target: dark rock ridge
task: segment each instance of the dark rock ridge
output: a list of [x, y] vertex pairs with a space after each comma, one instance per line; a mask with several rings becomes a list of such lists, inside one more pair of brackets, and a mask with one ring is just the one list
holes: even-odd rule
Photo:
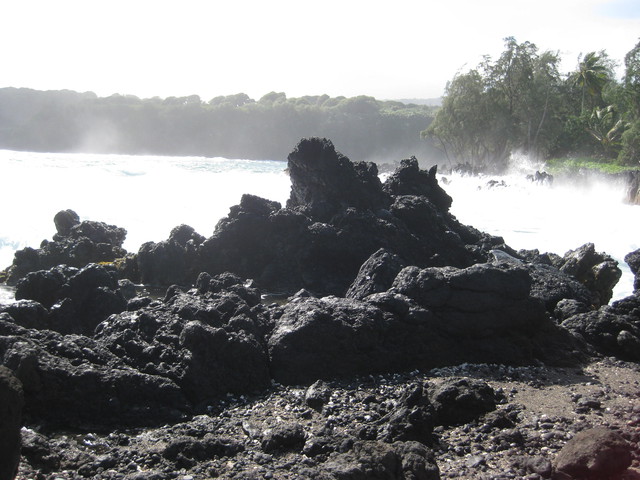
[[[0, 308], [0, 359], [25, 384], [26, 414], [32, 418], [70, 425], [140, 425], [174, 420], [206, 409], [207, 403], [231, 393], [240, 394], [264, 390], [274, 381], [285, 384], [312, 383], [318, 379], [350, 378], [359, 375], [430, 368], [467, 362], [529, 364], [533, 362], [576, 363], [584, 346], [550, 320], [541, 301], [529, 295], [531, 280], [526, 268], [508, 263], [486, 264], [459, 269], [452, 267], [402, 267], [387, 287], [391, 274], [382, 285], [376, 277], [359, 277], [350, 291], [362, 292], [363, 298], [297, 296], [285, 305], [263, 305], [260, 292], [250, 282], [232, 274], [210, 275], [202, 272], [192, 290], [170, 287], [163, 301], [138, 296], [125, 301], [126, 281], [118, 285], [107, 267], [93, 264], [79, 270], [61, 267], [32, 273], [18, 284], [21, 300]], [[390, 273], [400, 267], [393, 256], [375, 254], [371, 257], [391, 265], [383, 269]], [[40, 294], [45, 305], [36, 301]], [[60, 281], [46, 283], [50, 277]]]
[[[463, 269], [451, 267], [406, 267], [398, 273], [388, 290], [368, 295], [362, 299], [332, 297], [296, 299], [280, 309], [269, 343], [272, 373], [276, 381], [287, 384], [307, 383], [319, 378], [350, 377], [374, 372], [401, 371], [470, 362], [525, 364], [535, 361], [572, 361], [571, 348], [579, 350], [580, 346], [548, 319], [542, 302], [529, 296], [531, 280], [526, 268], [505, 263], [495, 264], [479, 264]], [[371, 278], [372, 288], [364, 288], [366, 268], [354, 283], [363, 291], [377, 291], [377, 278]], [[389, 262], [396, 266], [395, 259], [389, 257]], [[552, 348], [563, 344], [563, 350]]]
[[461, 268], [486, 260], [489, 249], [498, 247], [513, 253], [500, 238], [490, 236], [461, 224], [448, 212], [452, 200], [437, 183], [435, 167], [427, 172], [421, 171], [415, 158], [404, 160], [384, 184], [380, 182], [375, 164], [351, 161], [336, 151], [332, 143], [325, 139], [312, 138], [301, 141], [289, 156], [288, 165], [292, 185], [290, 197], [284, 209], [279, 203], [244, 194], [239, 205], [232, 207], [228, 216], [219, 222], [213, 235], [204, 241], [182, 244], [171, 237], [163, 242], [145, 244], [138, 255], [139, 275], [145, 283], [164, 284], [168, 282], [191, 284], [202, 270], [214, 275], [228, 270], [254, 280], [265, 289], [292, 293], [302, 288], [321, 294], [344, 295], [363, 262], [381, 247], [402, 258], [405, 263], [422, 267], [450, 265]]

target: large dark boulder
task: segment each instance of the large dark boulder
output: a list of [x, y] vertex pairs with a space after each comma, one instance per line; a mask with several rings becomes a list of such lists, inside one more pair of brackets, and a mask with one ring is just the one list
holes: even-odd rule
[[573, 478], [592, 480], [607, 478], [615, 478], [626, 470], [632, 463], [631, 445], [617, 432], [604, 427], [597, 427], [580, 432], [565, 444], [555, 458], [555, 465], [556, 471]]
[[31, 330], [20, 327], [6, 314], [0, 314], [0, 363], [12, 370], [23, 385], [25, 401], [24, 413], [33, 421], [46, 421], [53, 424], [86, 428], [90, 425], [126, 425], [133, 426], [159, 423], [179, 420], [189, 413], [191, 406], [177, 386], [167, 378], [148, 374], [129, 367], [96, 341], [84, 336], [64, 335], [48, 330]]
[[535, 361], [568, 362], [574, 361], [572, 349], [579, 348], [569, 335], [550, 321], [541, 302], [529, 296], [531, 281], [527, 269], [508, 264], [478, 264], [462, 270], [451, 267], [427, 268], [407, 267], [400, 271], [389, 290], [369, 295], [362, 301], [335, 297], [315, 298], [298, 298], [281, 308], [275, 316], [275, 325], [268, 342], [272, 376], [279, 382], [287, 384], [310, 383], [316, 380], [419, 368], [425, 369], [468, 362], [485, 363], [527, 364]]
[[332, 456], [323, 464], [318, 473], [310, 471], [309, 478], [313, 479], [342, 480], [405, 480], [410, 479], [433, 480], [439, 480], [440, 476], [433, 452], [423, 445], [417, 442], [395, 442], [391, 444], [378, 441], [356, 441], [350, 451]]
[[80, 222], [78, 215], [72, 210], [64, 210], [57, 213], [54, 218], [57, 233], [53, 235], [53, 241], [43, 240], [38, 250], [28, 247], [16, 252], [13, 263], [7, 270], [7, 284], [14, 285], [22, 278], [30, 272], [47, 269], [63, 264], [80, 269], [90, 263], [109, 262], [125, 257], [127, 253], [122, 247], [127, 233], [125, 229], [101, 222], [87, 220]]
[[155, 301], [134, 311], [128, 311], [110, 317], [97, 327], [95, 337], [102, 345], [132, 368], [157, 376], [166, 377], [179, 386], [186, 397], [196, 405], [208, 399], [218, 398], [229, 393], [248, 393], [266, 388], [270, 382], [267, 356], [263, 340], [265, 333], [271, 329], [268, 313], [260, 303], [260, 292], [246, 285], [246, 281], [232, 275], [211, 276], [202, 273], [197, 282], [197, 289], [184, 292], [176, 288], [169, 288], [164, 302]]
[[393, 410], [378, 421], [380, 426], [377, 438], [389, 443], [396, 441], [415, 441], [430, 446], [433, 442], [433, 428], [436, 422], [434, 408], [429, 398], [427, 390], [423, 385], [418, 383], [407, 386], [397, 401]]
[[407, 296], [424, 308], [430, 310], [441, 322], [440, 328], [460, 337], [472, 335], [483, 336], [500, 334], [532, 332], [545, 321], [544, 310], [540, 302], [529, 296], [531, 281], [528, 271], [524, 268], [505, 263], [497, 264], [475, 264], [465, 269], [459, 269], [452, 267], [436, 267], [421, 269], [411, 266], [402, 270], [395, 279], [391, 291]]
[[110, 315], [124, 311], [128, 305], [119, 288], [115, 273], [102, 265], [91, 264], [81, 269], [59, 266], [49, 270], [30, 272], [17, 283], [15, 299], [37, 302], [48, 309], [48, 316], [38, 315], [36, 323], [32, 314], [33, 306], [27, 303], [19, 303], [7, 309], [19, 324], [28, 328], [51, 329], [65, 334], [72, 333], [90, 335], [99, 323]]
[[50, 329], [49, 312], [43, 305], [36, 301], [30, 300], [19, 300], [6, 304], [0, 304], [0, 313], [8, 313], [16, 324], [26, 328], [43, 329]]
[[54, 216], [54, 222], [57, 232], [57, 238], [63, 238], [69, 236], [72, 228], [80, 223], [80, 219], [78, 215], [75, 211], [69, 209], [60, 211]]
[[465, 378], [448, 380], [436, 386], [431, 386], [428, 391], [433, 408], [436, 424], [446, 426], [459, 425], [470, 422], [484, 414], [495, 410], [499, 397], [492, 387], [483, 381]]
[[277, 320], [274, 331], [269, 340], [269, 348], [271, 371], [273, 378], [278, 382], [287, 384], [310, 383], [317, 379], [329, 379], [337, 377], [351, 377], [355, 375], [383, 371], [398, 365], [399, 358], [384, 357], [384, 338], [389, 329], [388, 325], [395, 319], [387, 318], [381, 310], [372, 305], [362, 302], [334, 297], [320, 298], [300, 298], [286, 306]]
[[580, 305], [582, 309], [587, 310], [592, 308], [592, 294], [583, 284], [573, 277], [563, 272], [552, 266], [538, 263], [525, 264], [525, 268], [529, 271], [532, 281], [532, 285], [530, 295], [542, 301], [547, 311], [551, 313], [554, 313], [558, 304], [564, 300], [572, 300], [576, 302]]
[[23, 390], [20, 382], [7, 367], [0, 366], [0, 480], [13, 480], [17, 473], [20, 459], [21, 443], [22, 411], [24, 404]]

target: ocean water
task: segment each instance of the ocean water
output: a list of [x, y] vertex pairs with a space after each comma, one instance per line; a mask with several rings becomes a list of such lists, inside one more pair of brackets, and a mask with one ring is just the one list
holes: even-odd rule
[[[174, 226], [187, 223], [204, 236], [210, 236], [220, 218], [228, 214], [230, 207], [239, 203], [242, 194], [251, 193], [284, 204], [289, 196], [290, 182], [286, 172], [286, 163], [281, 161], [255, 161], [223, 158], [37, 153], [0, 150], [0, 176], [4, 201], [0, 214], [0, 270], [10, 265], [15, 251], [28, 246], [37, 248], [43, 239], [50, 239], [55, 232], [53, 217], [61, 209], [74, 209], [82, 220], [96, 220], [123, 227], [128, 231], [124, 248], [134, 253], [143, 242], [165, 240]], [[607, 252], [620, 262], [624, 275], [615, 292], [615, 299], [631, 294], [633, 277], [623, 259], [627, 253], [640, 247], [640, 208], [622, 203], [623, 189], [618, 185], [595, 183], [580, 188], [567, 185], [538, 185], [525, 181], [523, 171], [495, 179], [505, 182], [505, 186], [489, 188], [486, 183], [492, 178], [453, 176], [441, 177], [443, 186], [453, 198], [452, 212], [461, 222], [504, 238], [514, 249], [531, 248], [562, 254], [587, 242], [594, 242], [597, 250]], [[0, 294], [6, 298], [11, 293], [4, 289]]]

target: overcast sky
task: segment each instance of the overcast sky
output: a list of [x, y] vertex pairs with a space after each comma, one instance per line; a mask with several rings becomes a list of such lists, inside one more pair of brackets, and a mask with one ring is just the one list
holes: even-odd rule
[[381, 99], [441, 97], [447, 81], [459, 72], [476, 66], [485, 53], [495, 58], [503, 51], [505, 37], [514, 36], [518, 42], [531, 41], [541, 50], [559, 51], [565, 71], [575, 68], [580, 54], [603, 49], [622, 64], [625, 55], [640, 39], [640, 0], [396, 0], [392, 1], [314, 0], [232, 0], [226, 1], [206, 0], [4, 0], [0, 7], [0, 86], [92, 91], [103, 97], [115, 93], [136, 95], [140, 97], [199, 95], [205, 102], [216, 96], [244, 92], [256, 99], [271, 91], [285, 92], [288, 97], [322, 94], [352, 96], [364, 94]]

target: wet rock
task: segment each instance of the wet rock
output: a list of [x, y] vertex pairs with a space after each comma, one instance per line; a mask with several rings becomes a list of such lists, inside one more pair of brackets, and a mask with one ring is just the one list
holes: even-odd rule
[[533, 183], [552, 185], [554, 180], [554, 176], [544, 171], [542, 172], [537, 170], [534, 174], [526, 175], [526, 179]]
[[23, 391], [21, 383], [8, 368], [0, 365], [0, 413], [0, 453], [0, 480], [12, 480], [15, 476], [17, 472], [20, 459], [21, 443], [22, 412], [24, 404]]
[[631, 465], [631, 450], [629, 445], [620, 434], [607, 428], [599, 427], [580, 432], [565, 445], [555, 458], [555, 467], [557, 471], [568, 475], [572, 478], [581, 478], [596, 479], [610, 477], [623, 472]]
[[39, 249], [26, 248], [17, 252], [12, 265], [8, 268], [7, 284], [16, 285], [18, 281], [30, 272], [41, 270], [47, 270], [59, 265], [67, 265], [72, 267], [81, 268], [91, 263], [110, 262], [125, 256], [127, 252], [122, 247], [126, 234], [126, 230], [116, 226], [89, 220], [80, 222], [77, 214], [71, 210], [59, 211], [54, 218], [57, 232], [53, 237], [53, 241], [43, 240]]

